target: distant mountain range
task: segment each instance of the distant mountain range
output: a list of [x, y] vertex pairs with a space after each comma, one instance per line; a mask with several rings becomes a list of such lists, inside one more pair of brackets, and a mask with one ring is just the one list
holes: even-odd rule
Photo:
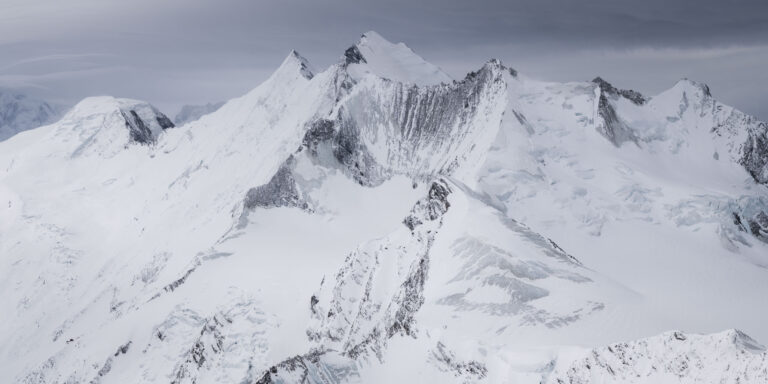
[[203, 116], [214, 112], [224, 105], [224, 102], [219, 102], [215, 103], [209, 103], [202, 105], [184, 105], [174, 119], [174, 123], [179, 126], [197, 120]]
[[22, 93], [12, 90], [0, 88], [0, 141], [4, 140], [14, 135], [19, 132], [38, 127], [54, 121], [60, 117], [64, 111], [63, 107], [56, 105], [52, 105], [42, 100], [27, 96]]

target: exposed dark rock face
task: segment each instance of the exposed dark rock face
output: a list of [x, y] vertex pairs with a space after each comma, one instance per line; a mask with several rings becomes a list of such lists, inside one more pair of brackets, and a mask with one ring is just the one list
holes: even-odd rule
[[[145, 121], [135, 110], [131, 109], [129, 110], [121, 110], [121, 113], [126, 123], [126, 128], [129, 130], [131, 141], [143, 144], [151, 144], [156, 142], [156, 133], [149, 127], [153, 122]], [[162, 113], [155, 111], [157, 113], [154, 117], [155, 121], [162, 130], [175, 127], [174, 126], [173, 122]]]
[[462, 361], [457, 358], [454, 353], [449, 350], [443, 343], [438, 342], [436, 348], [432, 352], [431, 360], [441, 369], [453, 372], [456, 377], [465, 377], [467, 381], [474, 381], [485, 378], [488, 372], [487, 367], [482, 363], [475, 361]]
[[150, 130], [133, 109], [127, 112], [123, 111], [122, 114], [125, 119], [127, 128], [129, 129], [131, 140], [140, 143], [145, 144], [153, 142], [154, 140], [151, 130]]
[[317, 155], [317, 148], [322, 143], [330, 142], [335, 138], [336, 134], [334, 126], [335, 122], [327, 119], [319, 119], [311, 124], [304, 137], [302, 145], [309, 150], [312, 155], [316, 157]]
[[199, 372], [210, 358], [211, 355], [218, 354], [223, 351], [224, 341], [224, 337], [222, 333], [222, 327], [233, 322], [222, 314], [217, 314], [206, 320], [200, 332], [200, 335], [188, 352], [184, 361], [176, 367], [171, 384], [178, 384], [190, 381], [195, 382]]
[[150, 301], [155, 299], [159, 297], [163, 294], [172, 292], [180, 286], [186, 282], [189, 277], [201, 264], [200, 258], [196, 258], [192, 265], [182, 276], [168, 284], [164, 286], [162, 291], [157, 293], [150, 298]]
[[315, 352], [311, 352], [301, 356], [298, 355], [283, 361], [274, 366], [270, 367], [259, 380], [256, 381], [255, 384], [269, 384], [278, 382], [273, 377], [273, 375], [277, 376], [279, 372], [284, 375], [289, 374], [294, 374], [298, 376], [298, 380], [297, 383], [307, 383], [308, 378], [311, 365], [315, 364], [319, 361], [320, 353]]
[[294, 49], [291, 53], [294, 59], [298, 61], [299, 65], [299, 70], [301, 74], [304, 78], [309, 80], [314, 77], [314, 73], [310, 66], [308, 61], [302, 56], [297, 52]]
[[448, 195], [452, 192], [445, 181], [441, 180], [433, 183], [429, 190], [427, 199], [419, 200], [413, 208], [411, 214], [405, 218], [403, 222], [409, 229], [413, 230], [425, 220], [433, 221], [443, 216], [447, 211], [450, 206]]
[[618, 89], [600, 77], [597, 77], [591, 81], [598, 85], [602, 92], [611, 95], [616, 95], [621, 96], [629, 100], [638, 105], [642, 105], [646, 103], [647, 99], [640, 93], [636, 91], [632, 90]]
[[[608, 83], [598, 77], [592, 81], [597, 84], [599, 92], [598, 107], [598, 113], [603, 123], [597, 125], [597, 130], [612, 143], [618, 147], [627, 142], [633, 142], [637, 143], [638, 139], [632, 130], [617, 114], [609, 98], [615, 99], [621, 96], [626, 97], [637, 104], [641, 104], [645, 102], [640, 94], [640, 98], [633, 99], [622, 94], [618, 90]], [[635, 92], [633, 91], [621, 91], [633, 96], [627, 92]]]
[[[424, 303], [424, 297], [423, 292], [429, 269], [429, 254], [425, 253], [418, 261], [418, 263], [403, 283], [399, 292], [394, 301], [400, 303], [389, 326], [388, 325], [386, 336], [390, 338], [397, 334], [407, 335], [412, 337], [416, 337], [415, 331], [412, 326], [415, 322], [414, 316]], [[352, 349], [349, 353], [354, 356]], [[432, 239], [429, 240], [431, 245]]]
[[741, 231], [746, 232], [747, 230], [741, 218], [738, 213], [734, 212], [732, 213], [733, 217], [733, 224], [737, 226], [737, 228]]
[[[298, 355], [287, 359], [269, 368], [254, 384], [300, 383], [305, 384], [334, 384], [346, 382], [353, 378], [360, 379], [356, 368], [351, 360], [339, 356], [332, 352], [324, 352], [314, 351], [302, 355]], [[333, 361], [325, 358], [333, 354]]]
[[744, 144], [743, 149], [743, 154], [740, 163], [753, 178], [756, 182], [768, 185], [768, 125], [765, 123], [760, 123], [751, 133]]
[[112, 356], [108, 357], [93, 379], [90, 382], [90, 384], [97, 384], [101, 382], [102, 378], [108, 374], [111, 371], [114, 358], [127, 353], [132, 343], [131, 340], [125, 344], [118, 347], [116, 352]]
[[[344, 168], [347, 173], [361, 185], [372, 186], [378, 185], [392, 174], [383, 167], [377, 163], [364, 144], [360, 136], [360, 132], [357, 127], [351, 119], [340, 118], [337, 123], [339, 127], [338, 134], [334, 137], [333, 148], [333, 152], [334, 156]], [[340, 115], [344, 115], [343, 107], [340, 111]]]
[[768, 213], [761, 211], [752, 218], [753, 219], [748, 220], [750, 232], [756, 237], [761, 240], [768, 243]]
[[357, 46], [351, 46], [345, 51], [344, 56], [344, 65], [355, 64], [365, 63], [367, 62], [359, 50]]
[[156, 118], [157, 121], [161, 128], [165, 130], [166, 129], [176, 127], [173, 123], [168, 117], [163, 114], [159, 114]]
[[244, 204], [247, 209], [253, 209], [259, 207], [265, 208], [286, 207], [298, 207], [304, 209], [309, 209], [308, 203], [303, 199], [302, 195], [297, 187], [295, 179], [293, 175], [293, 168], [295, 165], [295, 159], [291, 155], [280, 167], [277, 172], [268, 183], [251, 189], [247, 192]]

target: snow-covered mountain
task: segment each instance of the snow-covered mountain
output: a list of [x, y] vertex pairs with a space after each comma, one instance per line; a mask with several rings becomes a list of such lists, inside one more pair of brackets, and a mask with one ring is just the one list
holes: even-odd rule
[[214, 112], [224, 105], [224, 102], [219, 102], [215, 103], [209, 103], [201, 105], [184, 105], [174, 119], [174, 123], [179, 126], [200, 119], [204, 115]]
[[59, 122], [19, 134], [0, 144], [0, 202], [0, 267], [0, 341], [0, 381], [34, 383], [84, 382], [263, 383], [446, 382], [599, 383], [718, 382], [765, 383], [768, 370], [765, 349], [755, 340], [768, 340], [766, 296], [768, 285], [768, 126], [715, 100], [706, 86], [685, 79], [655, 97], [620, 89], [599, 78], [591, 82], [553, 83], [531, 79], [493, 59], [461, 80], [454, 80], [407, 48], [368, 31], [329, 68], [319, 71], [294, 51], [262, 85], [195, 121], [176, 127], [155, 107], [136, 101], [104, 97], [84, 99]]
[[19, 132], [35, 128], [54, 121], [62, 115], [62, 108], [48, 103], [39, 99], [33, 98], [12, 90], [0, 88], [0, 141], [3, 141]]

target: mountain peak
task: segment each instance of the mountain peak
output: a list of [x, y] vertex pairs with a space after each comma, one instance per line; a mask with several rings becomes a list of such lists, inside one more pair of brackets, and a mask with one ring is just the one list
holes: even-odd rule
[[387, 46], [396, 45], [400, 46], [407, 47], [404, 43], [401, 42], [396, 44], [389, 41], [382, 36], [378, 33], [374, 31], [369, 31], [362, 34], [360, 39], [357, 45], [382, 46]]
[[676, 89], [684, 91], [692, 91], [696, 93], [700, 93], [704, 96], [712, 97], [710, 89], [706, 84], [694, 81], [687, 78], [682, 78], [674, 85], [673, 89]]
[[154, 143], [159, 135], [166, 129], [175, 127], [171, 120], [149, 103], [143, 101], [109, 96], [86, 97], [71, 109], [63, 119], [74, 124], [84, 121], [92, 120], [96, 115], [108, 116], [113, 115], [122, 117], [125, 126], [129, 131], [131, 141], [142, 144]]
[[291, 50], [276, 71], [272, 74], [270, 78], [275, 79], [282, 79], [293, 78], [297, 74], [308, 80], [314, 78], [315, 71], [309, 63], [307, 59], [302, 56], [295, 50]]
[[298, 70], [301, 75], [306, 79], [310, 79], [314, 76], [315, 72], [314, 68], [310, 65], [309, 61], [301, 55], [295, 50], [291, 50], [287, 57], [284, 60], [276, 72], [291, 71]]
[[604, 93], [616, 96], [621, 96], [631, 101], [637, 105], [642, 105], [649, 100], [639, 92], [631, 89], [619, 89], [615, 87], [610, 83], [602, 78], [598, 76], [592, 80], [592, 83], [596, 84], [602, 93]]
[[344, 62], [353, 78], [361, 78], [369, 74], [400, 82], [421, 85], [431, 85], [452, 82], [452, 78], [436, 66], [426, 61], [403, 43], [393, 43], [387, 40], [375, 31], [368, 31], [363, 34], [357, 43], [346, 50], [344, 54]]

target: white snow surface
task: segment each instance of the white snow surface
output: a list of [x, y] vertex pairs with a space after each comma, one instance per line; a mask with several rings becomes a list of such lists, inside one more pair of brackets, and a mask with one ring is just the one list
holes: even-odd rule
[[393, 44], [374, 31], [365, 32], [355, 46], [366, 62], [349, 65], [350, 74], [356, 78], [361, 78], [369, 74], [399, 82], [423, 86], [452, 82], [452, 78], [438, 67], [426, 61], [403, 43]]
[[[161, 113], [147, 103], [110, 97], [86, 98], [56, 123], [16, 134], [0, 145], [0, 382], [40, 383], [93, 382], [253, 383], [257, 382], [364, 383], [418, 382], [549, 383], [764, 383], [768, 380], [766, 352], [759, 342], [768, 340], [768, 215], [768, 188], [759, 182], [761, 168], [751, 174], [741, 160], [753, 141], [765, 135], [765, 124], [715, 100], [704, 85], [686, 80], [640, 103], [591, 83], [550, 83], [529, 78], [493, 61], [458, 83], [401, 44], [392, 44], [370, 31], [356, 45], [367, 63], [339, 63], [319, 72], [294, 51], [262, 85], [193, 122], [165, 130], [158, 123]], [[131, 140], [125, 111], [135, 111], [154, 138], [144, 144]], [[617, 117], [605, 113], [606, 101]]]

